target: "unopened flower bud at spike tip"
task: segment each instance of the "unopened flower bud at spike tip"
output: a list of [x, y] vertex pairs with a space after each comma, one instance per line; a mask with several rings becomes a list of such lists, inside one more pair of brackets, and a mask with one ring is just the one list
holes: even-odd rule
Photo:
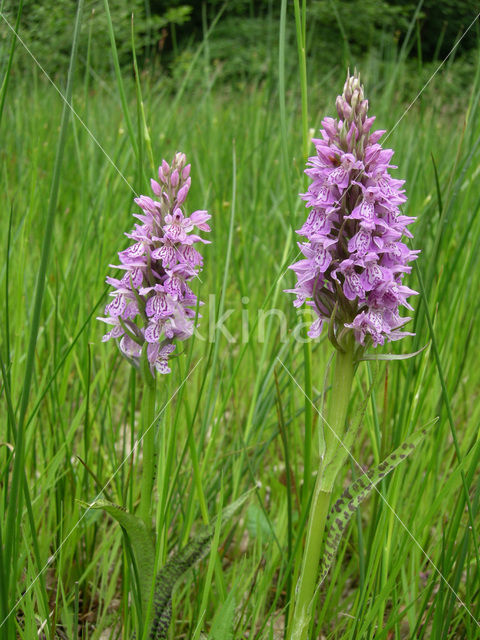
[[400, 316], [400, 307], [412, 309], [406, 298], [417, 293], [403, 285], [404, 274], [410, 272], [409, 262], [417, 258], [419, 251], [412, 251], [402, 240], [402, 236], [413, 237], [408, 227], [414, 219], [401, 214], [400, 208], [406, 201], [402, 180], [395, 179], [390, 175], [392, 150], [382, 148], [378, 142], [384, 131], [370, 131], [375, 117], [367, 117], [368, 106], [357, 71], [352, 75], [348, 74], [342, 95], [335, 100], [339, 119], [325, 118], [322, 123], [321, 138], [313, 139], [317, 154], [308, 159], [306, 173], [312, 181], [306, 193], [301, 195], [310, 211], [305, 223], [297, 233], [308, 240], [299, 244], [304, 259], [290, 266], [297, 276], [296, 288], [288, 291], [296, 294], [295, 306], [306, 304], [314, 309], [316, 316], [308, 335], [313, 338], [319, 335], [325, 322], [333, 323], [328, 335], [337, 347], [346, 333], [352, 332], [358, 344], [366, 346], [371, 342], [374, 346], [412, 334], [398, 330], [410, 319]]
[[186, 157], [184, 153], [178, 152], [175, 155], [175, 156], [173, 164], [174, 164], [176, 168], [183, 168], [186, 162]]
[[202, 255], [192, 246], [198, 242], [208, 243], [203, 238], [190, 232], [196, 228], [207, 233], [210, 229], [206, 222], [211, 216], [205, 211], [195, 211], [188, 217], [183, 208], [191, 183], [184, 153], [177, 153], [171, 165], [164, 160], [158, 170], [159, 182], [151, 179], [151, 188], [158, 200], [142, 195], [134, 200], [143, 212], [135, 215], [143, 224], [136, 224], [135, 229], [125, 235], [134, 241], [133, 245], [118, 253], [121, 264], [116, 267], [125, 272], [121, 279], [107, 277], [107, 283], [114, 287], [113, 299], [105, 308], [106, 317], [98, 319], [110, 326], [110, 331], [103, 337], [103, 341], [117, 339], [120, 350], [134, 365], [139, 365], [142, 354], [146, 355], [152, 372], [169, 373], [168, 360], [175, 348], [173, 340], [183, 341], [192, 335], [194, 329], [195, 309], [200, 303], [188, 284], [197, 276], [202, 264]]

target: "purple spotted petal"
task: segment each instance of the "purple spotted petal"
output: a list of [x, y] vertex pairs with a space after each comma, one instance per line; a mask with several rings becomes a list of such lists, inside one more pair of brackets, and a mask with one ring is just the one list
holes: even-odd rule
[[113, 317], [117, 317], [121, 316], [125, 309], [127, 304], [125, 297], [121, 294], [117, 294], [113, 299], [112, 302], [105, 307], [105, 313], [106, 313]]
[[145, 340], [149, 343], [158, 343], [161, 337], [162, 333], [162, 327], [159, 322], [153, 321], [146, 327], [145, 332]]

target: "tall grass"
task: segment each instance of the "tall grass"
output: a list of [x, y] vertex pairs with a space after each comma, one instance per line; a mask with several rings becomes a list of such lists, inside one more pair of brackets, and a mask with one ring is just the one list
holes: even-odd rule
[[[297, 253], [293, 233], [305, 216], [297, 195], [303, 186], [306, 95], [302, 106], [299, 77], [273, 60], [268, 77], [236, 92], [216, 83], [215, 69], [208, 57], [209, 28], [205, 23], [205, 39], [176, 95], [155, 78], [114, 73], [100, 80], [89, 67], [74, 81], [73, 106], [109, 157], [75, 117], [66, 133], [62, 177], [52, 230], [48, 213], [49, 189], [55, 174], [55, 142], [64, 104], [32, 61], [30, 74], [19, 74], [15, 56], [27, 55], [16, 46], [1, 124], [2, 262], [1, 397], [0, 622], [13, 610], [0, 632], [22, 638], [130, 638], [136, 619], [129, 594], [136, 589], [121, 531], [99, 511], [85, 511], [80, 502], [92, 500], [106, 484], [105, 496], [131, 509], [140, 501], [134, 447], [140, 411], [135, 376], [113, 347], [100, 343], [102, 328], [94, 320], [105, 299], [104, 278], [131, 225], [132, 192], [144, 193], [151, 168], [144, 141], [135, 140], [135, 117], [143, 129], [143, 110], [156, 162], [182, 149], [193, 162], [190, 205], [212, 212], [212, 236], [198, 290], [203, 299], [216, 295], [203, 309], [200, 331], [157, 392], [162, 414], [158, 435], [158, 475], [152, 497], [159, 527], [155, 564], [161, 566], [171, 550], [184, 544], [203, 521], [215, 522], [220, 509], [251, 487], [257, 486], [241, 516], [215, 537], [210, 556], [190, 573], [175, 593], [170, 638], [283, 638], [288, 605], [298, 575], [308, 502], [305, 496], [305, 423], [311, 423], [316, 443], [319, 418], [288, 374], [279, 359], [304, 389], [310, 385], [303, 378], [304, 347], [291, 334], [299, 319], [282, 289], [293, 285], [287, 267]], [[478, 638], [480, 453], [478, 441], [480, 374], [478, 367], [480, 262], [480, 167], [479, 66], [472, 70], [471, 86], [450, 105], [449, 86], [455, 86], [456, 65], [446, 65], [389, 137], [401, 177], [407, 179], [407, 214], [418, 216], [414, 245], [423, 251], [408, 284], [420, 291], [413, 324], [417, 336], [391, 348], [397, 352], [428, 348], [412, 361], [362, 364], [351, 403], [356, 412], [366, 403], [361, 434], [350, 453], [364, 465], [376, 464], [418, 426], [440, 417], [424, 443], [361, 508], [341, 545], [335, 567], [322, 588], [312, 637], [345, 638]], [[391, 52], [357, 61], [378, 126], [391, 130], [424, 82]], [[309, 68], [308, 126], [316, 129], [343, 86], [344, 69], [315, 71]], [[318, 408], [329, 351], [323, 339], [312, 344], [312, 393]], [[33, 303], [36, 277], [42, 277], [42, 241], [52, 239], [43, 299]], [[278, 315], [258, 320], [257, 310], [281, 309], [288, 317], [289, 335], [283, 343]], [[234, 343], [217, 327], [213, 342], [206, 340], [211, 319], [232, 310], [225, 323]], [[353, 462], [342, 471], [344, 482], [360, 473]], [[29, 368], [32, 376], [29, 396], [23, 392]], [[28, 336], [38, 333], [32, 353]], [[318, 467], [312, 446], [311, 469]], [[17, 445], [21, 422], [24, 444]]]

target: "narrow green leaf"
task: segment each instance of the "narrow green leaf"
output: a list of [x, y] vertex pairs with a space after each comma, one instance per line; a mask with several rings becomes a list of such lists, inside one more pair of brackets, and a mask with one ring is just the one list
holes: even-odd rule
[[233, 640], [233, 629], [236, 603], [234, 591], [230, 591], [227, 598], [220, 608], [216, 612], [215, 616], [209, 636], [209, 640]]
[[[70, 116], [74, 72], [84, 1], [79, 0], [76, 13], [67, 83], [58, 139], [43, 238], [41, 258], [37, 273], [33, 306], [30, 321], [30, 332], [25, 366], [24, 379], [19, 401], [19, 407], [15, 443], [15, 451], [10, 488], [9, 503], [6, 516], [6, 534], [4, 542], [4, 557], [10, 565], [5, 574], [6, 589], [12, 588], [11, 594], [14, 598], [18, 587], [16, 583], [18, 562], [17, 544], [20, 539], [20, 523], [23, 510], [22, 494], [28, 490], [28, 486], [24, 485], [25, 471], [25, 420], [28, 407], [35, 365], [35, 354], [40, 326], [41, 314], [51, 247], [62, 165]], [[14, 610], [13, 608], [0, 624], [0, 629], [7, 622], [7, 626], [2, 631], [5, 637], [10, 637], [11, 627], [10, 616]]]
[[323, 554], [318, 585], [322, 584], [334, 560], [341, 537], [350, 519], [358, 507], [380, 481], [400, 464], [416, 447], [423, 439], [435, 420], [429, 425], [415, 432], [401, 445], [381, 463], [376, 467], [363, 474], [361, 478], [347, 488], [333, 506], [326, 520], [331, 523], [328, 532]]
[[0, 124], [2, 119], [11, 70], [17, 39], [17, 34], [19, 29], [21, 16], [23, 9], [23, 0], [20, 0], [17, 12], [16, 20], [13, 35], [12, 33], [12, 38], [7, 66], [0, 90]]
[[246, 526], [249, 533], [253, 538], [261, 538], [265, 541], [272, 541], [272, 531], [271, 526], [265, 514], [257, 503], [251, 503], [247, 509], [246, 522]]
[[124, 508], [107, 501], [101, 499], [87, 505], [83, 504], [91, 509], [98, 510], [103, 510], [116, 519], [126, 532], [130, 541], [132, 547], [139, 578], [139, 586], [141, 594], [142, 610], [144, 614], [147, 609], [154, 577], [154, 564], [155, 552], [151, 537], [145, 526], [143, 520], [125, 510]]
[[282, 144], [281, 148], [282, 152], [281, 158], [282, 162], [282, 167], [286, 185], [287, 202], [290, 219], [290, 224], [293, 229], [295, 228], [294, 211], [294, 206], [291, 186], [290, 167], [290, 163], [288, 147], [287, 120], [286, 113], [286, 91], [285, 64], [287, 9], [287, 0], [282, 0], [280, 12], [279, 39], [278, 78], [279, 105], [280, 123], [280, 132]]
[[120, 96], [123, 112], [127, 129], [134, 154], [138, 158], [139, 153], [138, 146], [129, 111], [118, 55], [113, 25], [109, 5], [108, 0], [104, 0], [104, 5], [107, 21], [107, 26], [109, 35], [114, 66], [118, 89]]
[[429, 342], [420, 349], [414, 352], [406, 354], [365, 354], [357, 360], [357, 362], [364, 361], [384, 361], [403, 360], [412, 358], [418, 355], [422, 352], [428, 347]]
[[[425, 306], [425, 313], [432, 343], [432, 348], [441, 385], [442, 393], [454, 446], [459, 466], [462, 462], [463, 458], [460, 448], [457, 434], [457, 430], [453, 416], [451, 401], [446, 384], [446, 378], [437, 343], [436, 334], [431, 314], [429, 308], [426, 291], [421, 271], [416, 263], [414, 266], [419, 282], [419, 290]], [[469, 491], [464, 471], [462, 469], [461, 474], [463, 488], [468, 511], [468, 516], [473, 538], [476, 558], [478, 564], [480, 560], [479, 555], [479, 546], [476, 534], [476, 528]]]
[[142, 175], [143, 159], [143, 145], [142, 143], [144, 140], [147, 151], [151, 169], [153, 174], [155, 171], [155, 165], [151, 143], [151, 138], [146, 119], [140, 81], [140, 76], [137, 62], [134, 32], [134, 16], [132, 12], [131, 31], [132, 55], [136, 90], [137, 104], [137, 114], [139, 133], [139, 158], [139, 178], [144, 176]]

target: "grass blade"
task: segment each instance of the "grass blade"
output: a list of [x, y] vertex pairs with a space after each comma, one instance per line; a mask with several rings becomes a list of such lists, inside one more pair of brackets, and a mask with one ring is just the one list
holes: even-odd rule
[[[8, 576], [7, 584], [11, 584], [13, 600], [17, 589], [16, 579], [18, 556], [15, 551], [19, 535], [24, 472], [24, 426], [34, 369], [35, 352], [40, 324], [40, 318], [46, 282], [46, 275], [49, 261], [62, 164], [66, 141], [72, 95], [74, 71], [77, 53], [78, 38], [83, 10], [83, 0], [78, 3], [67, 82], [66, 99], [63, 106], [59, 137], [58, 141], [43, 239], [42, 254], [37, 276], [24, 378], [21, 396], [15, 443], [15, 453], [10, 491], [10, 501], [8, 506], [5, 541], [5, 558], [11, 560], [11, 569]], [[7, 633], [10, 633], [10, 623], [8, 622]], [[1, 628], [6, 620], [0, 623]]]

